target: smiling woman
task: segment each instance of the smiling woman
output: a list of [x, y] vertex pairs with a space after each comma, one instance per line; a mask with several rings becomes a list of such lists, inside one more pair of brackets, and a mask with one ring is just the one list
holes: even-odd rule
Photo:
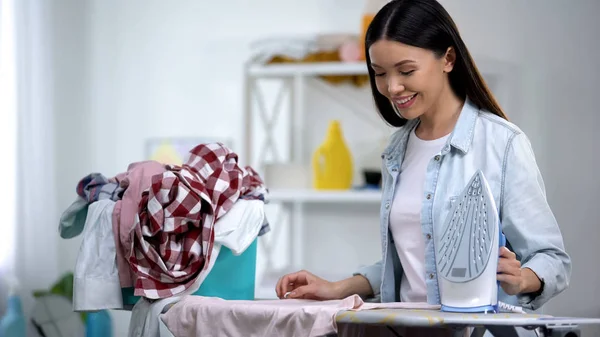
[[16, 143], [17, 135], [16, 89], [15, 64], [14, 13], [13, 1], [8, 0], [0, 1], [0, 133], [0, 144], [1, 154], [0, 177], [2, 177], [2, 193], [0, 193], [0, 214], [2, 214], [2, 232], [0, 236], [0, 271], [13, 268], [16, 215], [16, 181], [17, 147]]
[[[365, 45], [368, 52], [366, 58], [374, 100], [380, 114], [387, 123], [396, 127], [402, 126], [408, 121], [440, 109], [460, 111], [460, 102], [467, 97], [477, 106], [506, 119], [505, 115], [483, 79], [453, 21], [445, 10], [433, 1], [424, 1], [417, 4], [406, 2], [386, 6], [378, 13], [367, 31]], [[439, 107], [436, 102], [456, 101], [456, 105]]]
[[[338, 299], [354, 294], [382, 302], [424, 302], [441, 305], [448, 310], [472, 312], [489, 310], [490, 306], [501, 302], [528, 310], [537, 310], [568, 287], [571, 271], [571, 258], [565, 251], [560, 229], [546, 198], [544, 183], [535, 159], [529, 139], [519, 127], [508, 120], [480, 74], [452, 19], [437, 0], [391, 0], [376, 14], [366, 33], [366, 60], [373, 97], [380, 116], [396, 129], [381, 157], [382, 186], [380, 216], [381, 260], [356, 271], [352, 277], [332, 283], [306, 271], [283, 275], [276, 287], [278, 296], [288, 298]], [[442, 303], [442, 285], [447, 275], [438, 272], [435, 261], [436, 250], [435, 241], [442, 238], [451, 209], [452, 200], [463, 191], [472, 176], [479, 171], [486, 177], [507, 244], [501, 248], [498, 261], [486, 264], [495, 277], [486, 286], [496, 290], [488, 303], [477, 305], [467, 296], [480, 297], [480, 291], [469, 292], [458, 305]], [[464, 260], [469, 258], [470, 250], [461, 250]]]

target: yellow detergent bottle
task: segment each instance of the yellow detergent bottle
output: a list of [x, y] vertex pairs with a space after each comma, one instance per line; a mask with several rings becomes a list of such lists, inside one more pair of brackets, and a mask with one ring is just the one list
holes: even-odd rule
[[313, 170], [314, 176], [313, 184], [315, 189], [320, 190], [344, 190], [352, 188], [353, 172], [352, 159], [350, 151], [345, 142], [339, 121], [335, 120], [330, 122], [326, 138], [322, 145], [318, 147], [313, 156]]

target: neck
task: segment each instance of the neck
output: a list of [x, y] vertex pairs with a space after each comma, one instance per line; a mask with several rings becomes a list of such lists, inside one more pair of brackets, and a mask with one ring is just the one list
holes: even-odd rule
[[431, 109], [420, 117], [420, 123], [415, 131], [418, 137], [425, 140], [431, 140], [440, 138], [452, 132], [464, 104], [464, 100], [455, 95], [453, 91], [447, 86], [440, 96], [437, 103], [433, 105]]

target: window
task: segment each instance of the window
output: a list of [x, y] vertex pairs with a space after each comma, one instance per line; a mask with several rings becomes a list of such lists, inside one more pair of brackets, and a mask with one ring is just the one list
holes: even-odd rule
[[16, 227], [17, 192], [16, 188], [17, 174], [17, 121], [16, 58], [14, 0], [0, 0], [0, 164], [0, 178], [1, 182], [0, 205], [0, 212], [2, 219], [0, 226], [0, 269], [12, 269], [14, 265], [14, 259]]

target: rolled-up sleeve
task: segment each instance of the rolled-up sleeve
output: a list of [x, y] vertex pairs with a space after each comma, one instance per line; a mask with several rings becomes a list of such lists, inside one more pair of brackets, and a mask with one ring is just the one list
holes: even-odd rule
[[502, 192], [501, 216], [502, 228], [511, 247], [521, 262], [523, 268], [528, 268], [535, 272], [542, 282], [542, 291], [532, 294], [518, 294], [519, 303], [525, 308], [535, 310], [566, 289], [569, 283], [571, 274], [571, 259], [565, 251], [562, 235], [554, 215], [546, 199], [545, 187], [529, 141], [525, 134], [519, 133], [514, 136], [508, 145], [504, 162], [504, 188]]
[[355, 276], [360, 275], [366, 278], [369, 282], [373, 291], [373, 296], [377, 298], [380, 294], [380, 290], [382, 282], [382, 262], [380, 261], [370, 265], [359, 268], [353, 275]]

